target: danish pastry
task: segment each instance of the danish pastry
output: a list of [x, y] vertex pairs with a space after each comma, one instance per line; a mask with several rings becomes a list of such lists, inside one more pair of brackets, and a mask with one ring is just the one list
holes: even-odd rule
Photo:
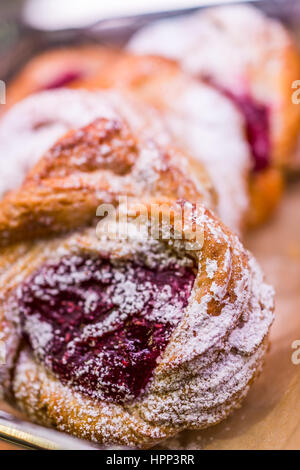
[[[200, 83], [183, 73], [177, 65], [162, 58], [140, 57], [129, 54], [112, 52], [113, 59], [109, 67], [104, 67], [99, 74], [81, 81], [80, 87], [96, 90], [111, 88], [129, 92], [137, 98], [158, 111], [172, 140], [195, 159], [200, 161], [206, 169], [218, 195], [218, 212], [223, 222], [239, 233], [244, 227], [249, 204], [248, 183], [247, 177], [250, 166], [249, 149], [244, 136], [244, 128], [241, 116], [228, 99], [205, 84]], [[10, 113], [9, 126], [15, 129], [14, 121], [24, 120], [24, 116], [29, 114], [29, 105], [18, 105], [4, 116], [0, 125], [0, 134], [3, 123]], [[107, 49], [99, 47], [99, 56], [108, 54]], [[55, 111], [57, 102], [53, 91], [53, 108]], [[7, 125], [3, 133], [7, 135]], [[99, 63], [103, 62], [100, 57]]]
[[[197, 158], [203, 159], [217, 190], [220, 191], [219, 212], [226, 223], [235, 230], [240, 230], [244, 221], [251, 226], [264, 222], [277, 206], [282, 194], [284, 179], [281, 166], [289, 161], [296, 142], [300, 126], [299, 106], [292, 105], [290, 89], [292, 81], [299, 76], [300, 68], [299, 55], [289, 34], [278, 22], [267, 17], [256, 8], [248, 6], [227, 7], [202, 11], [189, 17], [166, 20], [152, 24], [135, 34], [129, 44], [128, 49], [137, 53], [159, 54], [179, 61], [184, 70], [199, 79], [199, 88], [197, 94], [195, 82], [181, 73], [176, 65], [157, 57], [136, 57], [103, 47], [88, 46], [50, 51], [31, 61], [8, 88], [7, 101], [9, 106], [21, 98], [37, 91], [64, 86], [90, 88], [130, 85], [132, 91], [160, 109], [170, 119], [168, 124], [175, 129], [176, 137], [185, 141], [183, 145], [191, 145], [191, 153]], [[241, 115], [250, 152], [250, 161], [245, 165], [245, 152], [239, 151], [241, 161], [237, 164], [237, 146], [225, 153], [224, 142], [228, 145], [232, 140], [227, 123], [230, 114], [224, 112], [225, 99], [230, 100]], [[215, 111], [216, 106], [221, 107], [220, 118], [223, 122], [224, 129], [220, 138], [223, 151], [221, 158], [215, 159], [217, 145], [210, 142], [219, 115]], [[214, 99], [207, 98], [204, 109], [200, 95], [211, 95], [207, 90], [208, 86], [215, 89]], [[197, 125], [206, 129], [204, 139], [201, 131], [192, 131], [191, 120]], [[229, 207], [235, 209], [229, 214], [224, 214]], [[223, 94], [223, 103], [216, 96]], [[230, 188], [226, 188], [226, 181], [230, 181]], [[232, 129], [238, 132], [232, 120]], [[235, 155], [230, 162], [230, 155]]]
[[[207, 207], [214, 207], [215, 201], [212, 187], [205, 172], [200, 165], [189, 165], [189, 158], [178, 150], [163, 144], [165, 134], [163, 128], [159, 129], [159, 121], [149, 108], [142, 109], [129, 99], [110, 93], [90, 93], [86, 91], [56, 90], [35, 95], [8, 114], [3, 131], [3, 138], [7, 138], [4, 154], [8, 156], [17, 154], [21, 163], [30, 158], [31, 170], [27, 172], [25, 180], [20, 188], [7, 192], [1, 201], [0, 220], [0, 248], [3, 252], [0, 270], [5, 276], [13, 259], [13, 253], [23, 253], [9, 246], [26, 240], [60, 234], [82, 227], [96, 220], [97, 207], [102, 203], [118, 204], [120, 196], [143, 197], [147, 195], [154, 195], [167, 201], [180, 198], [201, 202]], [[2, 376], [0, 381], [6, 390], [11, 362], [14, 357], [15, 335], [11, 335], [9, 323], [4, 323], [0, 337], [6, 343], [8, 367], [1, 367]], [[72, 128], [55, 143], [55, 138], [68, 128]], [[21, 145], [10, 150], [9, 145], [18, 140]], [[88, 124], [82, 128], [75, 126], [87, 120]], [[155, 130], [156, 140], [151, 134]], [[26, 143], [32, 145], [28, 150]]]
[[279, 22], [266, 16], [257, 8], [247, 5], [239, 6], [235, 5], [208, 9], [192, 15], [168, 20], [162, 20], [146, 27], [134, 35], [127, 47], [133, 52], [143, 54], [158, 54], [179, 61], [184, 70], [199, 78], [218, 90], [230, 99], [243, 115], [245, 124], [247, 137], [251, 150], [253, 172], [249, 174], [251, 203], [248, 217], [248, 224], [253, 227], [268, 218], [280, 200], [284, 184], [283, 166], [294, 167], [295, 150], [300, 127], [300, 109], [291, 101], [291, 86], [300, 74], [300, 57], [290, 34]]
[[[202, 81], [196, 80], [181, 72], [176, 64], [159, 57], [127, 55], [123, 53], [108, 70], [103, 70], [102, 75], [84, 85], [93, 88], [109, 86], [115, 88], [128, 89], [148, 103], [157, 108], [164, 117], [173, 135], [194, 157], [203, 162], [209, 173], [219, 196], [219, 213], [223, 221], [234, 230], [239, 231], [246, 226], [255, 226], [267, 219], [277, 206], [283, 191], [283, 175], [282, 170], [273, 166], [253, 170], [253, 157], [242, 114], [230, 101], [226, 95]], [[258, 128], [260, 117], [256, 115], [253, 121]]]
[[[233, 227], [240, 224], [247, 198], [248, 147], [245, 143], [240, 115], [222, 94], [182, 73], [177, 65], [163, 59], [139, 58], [123, 54], [105, 73], [80, 79], [86, 88], [119, 88], [123, 93], [75, 90], [43, 91], [19, 103], [4, 116], [0, 125], [0, 142], [4, 156], [16, 156], [21, 172], [0, 189], [3, 195], [0, 205], [0, 338], [6, 345], [6, 364], [0, 366], [0, 387], [3, 394], [35, 421], [96, 442], [147, 448], [185, 429], [201, 429], [217, 423], [238, 407], [261, 369], [273, 318], [273, 289], [265, 283], [259, 266], [237, 237], [209, 210], [215, 208]], [[210, 103], [223, 113], [221, 121], [205, 111]], [[213, 131], [222, 146], [227, 145], [227, 154], [214, 143], [216, 154], [211, 153]], [[232, 154], [235, 165], [226, 174], [223, 158]], [[154, 72], [158, 64], [167, 64], [160, 76]], [[189, 157], [189, 150], [196, 152], [198, 162]], [[217, 201], [209, 175], [216, 183]], [[223, 181], [228, 174], [232, 182]]]
[[[6, 228], [10, 227], [10, 240], [23, 240], [28, 232], [28, 220], [30, 220], [30, 236], [45, 235], [61, 230], [65, 231], [85, 224], [91, 214], [95, 214], [104, 193], [106, 202], [115, 203], [121, 195], [140, 197], [147, 194], [170, 199], [186, 199], [196, 202], [202, 202], [207, 207], [214, 208], [216, 202], [213, 187], [204, 168], [181, 151], [171, 146], [164, 128], [159, 126], [159, 120], [154, 111], [118, 94], [101, 92], [95, 93], [84, 91], [59, 90], [35, 95], [19, 105], [19, 109], [14, 109], [5, 124], [11, 124], [10, 131], [2, 142], [6, 155], [17, 153], [13, 142], [18, 140], [19, 160], [28, 164], [26, 160], [29, 155], [32, 164], [41, 154], [47, 144], [52, 141], [55, 134], [59, 134], [73, 122], [85, 121], [88, 117], [93, 121], [85, 127], [72, 129], [54, 144], [32, 170], [28, 171], [24, 182], [20, 189], [8, 191], [1, 203], [0, 220], [0, 231], [4, 235], [0, 240], [0, 246], [5, 244]], [[68, 104], [72, 107], [70, 116], [63, 110], [63, 106]], [[31, 145], [29, 149], [24, 146], [30, 139]], [[59, 103], [59, 110], [55, 110], [55, 104]], [[36, 217], [32, 217], [33, 209], [36, 213]], [[83, 114], [78, 117], [75, 111]], [[74, 210], [70, 212], [70, 203]], [[20, 119], [14, 119], [17, 115]]]
[[65, 87], [79, 87], [83, 81], [88, 80], [94, 76], [99, 74], [103, 68], [109, 67], [114, 58], [112, 49], [101, 48], [101, 56], [99, 53], [99, 46], [95, 45], [87, 45], [85, 46], [78, 46], [71, 48], [61, 48], [47, 51], [30, 60], [11, 82], [8, 87], [7, 92], [5, 110], [9, 108], [29, 95], [37, 92], [57, 89]]
[[[273, 291], [264, 281], [258, 265], [233, 234], [205, 207], [185, 202], [147, 197], [127, 203], [127, 239], [114, 238], [104, 223], [88, 227], [93, 221], [93, 215], [87, 211], [84, 228], [77, 218], [70, 233], [62, 235], [62, 221], [70, 228], [67, 210], [74, 217], [74, 192], [70, 194], [66, 183], [64, 206], [56, 199], [51, 232], [23, 232], [23, 240], [16, 244], [16, 227], [7, 219], [0, 227], [0, 236], [7, 248], [0, 257], [1, 308], [0, 313], [2, 337], [7, 345], [7, 366], [0, 366], [5, 393], [12, 395], [18, 405], [31, 419], [93, 441], [146, 448], [184, 429], [201, 429], [219, 422], [238, 406], [261, 368], [267, 344], [268, 332], [273, 319]], [[27, 201], [31, 211], [23, 215], [24, 227], [35, 226], [41, 221], [42, 200], [32, 198]], [[61, 169], [55, 151], [52, 168], [47, 160], [35, 170], [42, 176], [46, 165], [49, 178], [56, 178]], [[19, 213], [18, 201], [24, 201], [26, 182], [10, 205], [10, 213]], [[108, 186], [106, 195], [103, 190], [101, 200], [110, 201], [114, 189]], [[44, 181], [31, 177], [28, 183], [43, 187]], [[71, 167], [74, 156], [73, 152], [63, 161]], [[151, 224], [154, 218], [157, 222], [155, 234]], [[120, 205], [118, 215], [120, 220], [123, 209]], [[83, 186], [76, 191], [85, 191]]]
[[[1, 154], [7, 157], [0, 159], [0, 171], [2, 176], [0, 184], [0, 196], [19, 187], [28, 173], [47, 150], [61, 137], [69, 130], [80, 127], [97, 120], [99, 116], [118, 125], [122, 122], [126, 122], [143, 141], [153, 141], [165, 148], [171, 147], [172, 141], [167, 129], [157, 112], [149, 106], [145, 106], [132, 97], [126, 96], [116, 92], [92, 92], [81, 90], [72, 90], [62, 89], [37, 93], [17, 104], [3, 117], [0, 123], [0, 146]], [[215, 199], [214, 192], [204, 169], [201, 164], [185, 154], [178, 164], [179, 149], [176, 156], [172, 150], [172, 158], [178, 167], [184, 168], [192, 191], [198, 181], [198, 189], [205, 192], [209, 207], [216, 205], [207, 199]], [[118, 129], [103, 130], [103, 138], [107, 137], [111, 131], [111, 136], [118, 135]], [[122, 156], [118, 162], [120, 174], [125, 171], [124, 166], [125, 162]], [[155, 162], [155, 157], [150, 164], [149, 173]], [[130, 144], [124, 141], [126, 150]], [[163, 166], [163, 154], [159, 163]], [[179, 192], [185, 185], [176, 188]], [[97, 144], [96, 139], [93, 145]], [[177, 197], [181, 197], [178, 192]], [[164, 164], [167, 165], [168, 159]]]
[[268, 168], [270, 164], [284, 164], [290, 159], [295, 146], [300, 127], [300, 115], [299, 106], [295, 106], [291, 100], [291, 86], [300, 74], [300, 57], [290, 33], [279, 22], [264, 15], [263, 11], [248, 5], [211, 8], [189, 16], [167, 20], [163, 20], [146, 27], [134, 35], [129, 44], [129, 49], [135, 52], [145, 54], [159, 54], [179, 61], [184, 69], [195, 76], [200, 77], [228, 96], [242, 112], [245, 118], [248, 139], [250, 143], [256, 171]]

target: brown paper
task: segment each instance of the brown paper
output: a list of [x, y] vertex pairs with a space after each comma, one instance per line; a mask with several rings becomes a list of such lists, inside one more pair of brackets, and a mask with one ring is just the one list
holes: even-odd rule
[[[266, 358], [265, 367], [260, 377], [253, 386], [247, 398], [239, 409], [224, 422], [205, 431], [185, 432], [161, 445], [160, 448], [177, 449], [300, 449], [300, 365], [292, 364], [292, 343], [296, 340], [300, 340], [300, 184], [298, 181], [289, 188], [277, 213], [269, 223], [249, 235], [245, 241], [246, 246], [254, 253], [264, 269], [267, 279], [276, 287], [276, 319], [272, 328], [270, 350]], [[0, 443], [0, 449], [9, 448], [8, 444]]]

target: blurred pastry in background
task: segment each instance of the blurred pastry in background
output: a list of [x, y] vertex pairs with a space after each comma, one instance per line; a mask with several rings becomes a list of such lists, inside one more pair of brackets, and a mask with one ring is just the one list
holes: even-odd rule
[[152, 23], [134, 35], [128, 45], [128, 49], [136, 53], [145, 54], [155, 54], [179, 61], [184, 70], [199, 78], [204, 79], [231, 99], [244, 115], [249, 143], [252, 149], [254, 171], [264, 170], [273, 164], [285, 164], [290, 158], [295, 146], [300, 127], [300, 107], [292, 104], [291, 95], [292, 82], [300, 76], [300, 61], [299, 54], [290, 33], [281, 23], [266, 16], [255, 7], [243, 5], [244, 6], [230, 6], [207, 9], [192, 15]]
[[[300, 108], [291, 102], [291, 81], [300, 74], [300, 63], [298, 54], [289, 34], [281, 24], [265, 16], [254, 7], [234, 7], [208, 9], [187, 17], [160, 21], [149, 26], [134, 35], [127, 47], [138, 55], [94, 45], [49, 51], [31, 60], [9, 86], [7, 96], [8, 106], [31, 93], [62, 87], [95, 89], [116, 88], [129, 91], [159, 110], [176, 140], [194, 157], [204, 163], [217, 190], [219, 198], [219, 213], [223, 221], [234, 230], [241, 231], [246, 226], [256, 226], [269, 218], [280, 201], [284, 186], [284, 168], [292, 156], [300, 126]], [[243, 145], [240, 136], [242, 126], [244, 134]]]
[[64, 87], [79, 86], [82, 82], [100, 73], [103, 68], [108, 67], [113, 57], [112, 51], [109, 49], [101, 48], [101, 54], [99, 54], [99, 47], [96, 45], [83, 45], [70, 48], [63, 47], [44, 52], [30, 60], [8, 85], [5, 110], [7, 110], [16, 103], [29, 95], [40, 91], [51, 90]]
[[[93, 82], [92, 78], [86, 86], [94, 88], [99, 87], [118, 87], [129, 89], [156, 108], [164, 115], [173, 134], [194, 157], [204, 162], [219, 193], [220, 214], [227, 225], [234, 229], [256, 226], [269, 218], [276, 208], [281, 198], [284, 186], [283, 169], [270, 163], [266, 167], [258, 169], [253, 166], [253, 148], [249, 140], [247, 128], [243, 113], [228, 96], [205, 80], [196, 79], [182, 70], [176, 62], [156, 56], [127, 54], [123, 52], [110, 68], [105, 69]], [[256, 116], [254, 125], [259, 128], [261, 125], [260, 116]], [[226, 209], [232, 211], [235, 206], [237, 213], [224, 216]], [[236, 200], [235, 205], [228, 203], [228, 193]], [[242, 210], [243, 215], [239, 224], [233, 221], [237, 217]], [[243, 132], [243, 149], [237, 136]], [[241, 178], [245, 183], [243, 192]]]
[[[239, 111], [226, 96], [203, 81], [197, 80], [182, 71], [180, 67], [173, 61], [159, 57], [139, 56], [98, 46], [93, 46], [92, 63], [98, 54], [98, 68], [92, 73], [82, 73], [81, 78], [63, 82], [59, 77], [71, 77], [72, 73], [66, 66], [72, 65], [72, 70], [77, 70], [84, 64], [80, 60], [81, 54], [88, 50], [86, 45], [84, 48], [53, 50], [33, 59], [8, 87], [8, 105], [12, 104], [17, 97], [23, 97], [41, 90], [49, 90], [49, 80], [45, 71], [48, 66], [51, 83], [56, 83], [56, 88], [63, 87], [92, 89], [113, 88], [129, 91], [143, 101], [156, 108], [165, 119], [166, 125], [176, 141], [195, 158], [203, 162], [213, 182], [219, 196], [218, 212], [224, 222], [237, 232], [241, 232], [246, 225], [262, 221], [270, 215], [277, 204], [282, 192], [282, 178], [280, 173], [273, 168], [272, 172], [260, 173], [259, 178], [254, 178], [251, 169], [251, 156], [245, 133], [243, 118]], [[17, 106], [17, 111], [11, 110], [1, 121], [0, 134], [8, 135], [7, 126], [14, 126], [22, 117], [23, 109]], [[27, 167], [30, 158], [23, 159]], [[14, 113], [18, 113], [20, 117], [14, 117]], [[71, 60], [65, 60], [69, 54]], [[70, 112], [64, 109], [63, 113]], [[91, 65], [88, 70], [93, 70]], [[39, 74], [39, 62], [41, 69]], [[5, 136], [3, 142], [7, 142]]]
[[[69, 87], [93, 90], [106, 89], [118, 89], [125, 93], [132, 95], [141, 102], [145, 103], [159, 113], [175, 143], [205, 167], [215, 187], [218, 197], [218, 213], [224, 222], [235, 231], [241, 232], [245, 225], [249, 204], [249, 193], [247, 176], [250, 170], [249, 149], [244, 134], [243, 122], [240, 114], [228, 99], [216, 90], [184, 73], [176, 63], [163, 58], [137, 56], [113, 50], [109, 59], [109, 49], [98, 46], [99, 66], [96, 74], [68, 83]], [[33, 114], [29, 109], [34, 100], [17, 104], [4, 115], [0, 124], [0, 135], [4, 135], [2, 144], [11, 147], [12, 143], [4, 136], [9, 134], [8, 127], [14, 131], [18, 122], [23, 122], [22, 127], [31, 125], [24, 116]], [[15, 90], [19, 85], [23, 95], [37, 91], [36, 80], [39, 57], [28, 64], [8, 89], [8, 100], [10, 104], [10, 90]], [[56, 50], [41, 56], [41, 69], [44, 70], [47, 55], [50, 54], [49, 66], [51, 70], [50, 75], [53, 80], [54, 72], [52, 68], [61, 76], [62, 56], [66, 55], [67, 51]], [[35, 115], [48, 114], [41, 103], [34, 105]], [[55, 106], [62, 108], [54, 98], [55, 105], [51, 106], [55, 113], [71, 114], [71, 109], [55, 111]], [[75, 58], [77, 50], [70, 49], [70, 56]], [[80, 63], [80, 53], [84, 51], [79, 48], [77, 56]], [[22, 80], [23, 74], [27, 76], [27, 80]], [[57, 68], [54, 59], [57, 54]], [[33, 80], [30, 82], [31, 68]], [[37, 89], [41, 90], [41, 81]], [[22, 154], [26, 145], [22, 145]], [[28, 162], [30, 158], [23, 159]], [[27, 88], [25, 92], [24, 82]]]
[[291, 102], [291, 83], [300, 76], [300, 64], [299, 53], [289, 32], [277, 21], [266, 16], [254, 6], [239, 6], [211, 8], [189, 16], [159, 21], [151, 24], [136, 33], [128, 44], [128, 50], [141, 54], [155, 54], [179, 61], [184, 70], [205, 81], [231, 99], [243, 115], [249, 144], [251, 148], [253, 173], [250, 178], [251, 196], [252, 201], [249, 217], [250, 225], [257, 225], [265, 220], [280, 199], [283, 187], [282, 167], [294, 166], [296, 141], [300, 130], [300, 108]]
[[[239, 406], [262, 369], [271, 325], [274, 319], [273, 288], [267, 284], [256, 261], [239, 240], [207, 207], [211, 184], [202, 168], [201, 184], [196, 169], [186, 166], [190, 158], [163, 141], [165, 132], [159, 133], [157, 114], [110, 92], [91, 92], [80, 90], [51, 90], [30, 97], [18, 107], [36, 101], [38, 113], [45, 98], [51, 97], [58, 107], [73, 103], [87, 115], [91, 107], [91, 121], [83, 127], [74, 127], [47, 149], [20, 188], [7, 194], [0, 202], [0, 245], [5, 247], [0, 256], [0, 333], [7, 346], [7, 362], [0, 367], [0, 388], [31, 420], [95, 442], [147, 448], [185, 429], [204, 429], [221, 421]], [[109, 226], [94, 215], [100, 203], [106, 214], [114, 207], [126, 227], [120, 239], [116, 230], [120, 218], [111, 218]], [[124, 196], [128, 196], [127, 209], [123, 207]], [[18, 139], [18, 127], [11, 137]], [[96, 106], [98, 115], [95, 120], [93, 113]], [[32, 127], [31, 139], [37, 139]]]

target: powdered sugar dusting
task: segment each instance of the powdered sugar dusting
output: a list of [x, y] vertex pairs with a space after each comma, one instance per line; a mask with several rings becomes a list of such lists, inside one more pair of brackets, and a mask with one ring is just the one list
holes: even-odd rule
[[117, 401], [127, 401], [137, 396], [146, 386], [156, 365], [156, 361], [165, 348], [173, 330], [179, 323], [190, 294], [195, 276], [191, 270], [172, 264], [148, 268], [140, 263], [122, 262], [72, 256], [60, 259], [59, 264], [45, 265], [18, 290], [18, 301], [24, 333], [37, 357], [65, 383], [96, 399], [103, 399]]
[[[22, 182], [27, 173], [37, 162], [50, 147], [70, 129], [79, 128], [88, 124], [100, 117], [107, 119], [111, 122], [125, 120], [133, 126], [136, 132], [154, 136], [159, 143], [164, 144], [169, 141], [168, 133], [155, 111], [140, 104], [134, 103], [128, 98], [124, 99], [120, 94], [112, 92], [92, 92], [81, 90], [58, 89], [58, 90], [39, 92], [18, 103], [4, 115], [0, 123], [0, 148], [1, 154], [7, 157], [0, 159], [0, 171], [1, 175], [0, 188], [0, 198], [5, 192], [17, 188]], [[76, 158], [75, 164], [79, 165], [85, 161], [85, 156], [81, 155]], [[105, 155], [108, 149], [104, 144], [101, 149], [101, 155]]]
[[[290, 43], [288, 32], [278, 21], [265, 16], [262, 11], [249, 5], [235, 5], [208, 9], [184, 17], [160, 21], [151, 24], [135, 34], [128, 45], [129, 49], [138, 53], [158, 54], [178, 60], [182, 63], [183, 67], [192, 74], [213, 77], [219, 82], [233, 90], [243, 92], [248, 91], [250, 86], [248, 73], [260, 64], [269, 59], [275, 68], [280, 64], [270, 59]], [[256, 86], [254, 91], [257, 98], [265, 100], [268, 96], [268, 91]]]
[[46, 348], [48, 344], [53, 338], [53, 329], [49, 323], [41, 321], [38, 314], [34, 314], [26, 319], [24, 328], [26, 331], [30, 331], [31, 338], [33, 347], [38, 357], [43, 357]]
[[[203, 206], [194, 213], [189, 222], [195, 221], [205, 234], [203, 246], [199, 251], [186, 252], [184, 242], [180, 240], [160, 241], [129, 238], [125, 241], [110, 240], [91, 229], [61, 239], [40, 243], [38, 258], [41, 267], [47, 266], [43, 276], [39, 276], [39, 268], [35, 271], [37, 292], [48, 295], [56, 290], [55, 277], [68, 291], [75, 282], [76, 290], [100, 256], [102, 269], [93, 270], [103, 283], [106, 277], [121, 281], [106, 300], [123, 305], [127, 294], [126, 307], [121, 316], [123, 322], [119, 330], [112, 327], [121, 318], [110, 309], [103, 317], [82, 324], [82, 319], [93, 314], [93, 308], [106, 308], [100, 297], [105, 295], [105, 289], [88, 296], [83, 288], [80, 338], [66, 338], [70, 347], [63, 352], [69, 353], [59, 365], [64, 368], [70, 359], [75, 363], [76, 351], [81, 351], [77, 358], [85, 358], [67, 382], [43, 360], [41, 365], [27, 353], [20, 360], [14, 383], [15, 396], [31, 415], [41, 419], [38, 409], [51, 407], [51, 417], [57, 427], [94, 440], [149, 446], [183, 429], [194, 428], [200, 429], [219, 422], [238, 406], [249, 390], [250, 384], [260, 370], [267, 345], [267, 335], [273, 319], [273, 290], [264, 282], [260, 269], [254, 259], [242, 246], [237, 237], [233, 235]], [[125, 382], [118, 384], [117, 390], [113, 387], [109, 388], [109, 397], [102, 393], [111, 376], [106, 362], [102, 370], [105, 375], [86, 375], [93, 363], [89, 355], [95, 344], [85, 342], [89, 338], [96, 344], [107, 337], [109, 349], [99, 351], [106, 354], [120, 341], [124, 344], [134, 338], [143, 338], [149, 328], [155, 344], [165, 345], [152, 370], [152, 376], [144, 388], [144, 382], [139, 382], [139, 393], [129, 392]], [[191, 259], [197, 274], [178, 323], [178, 316], [168, 309], [183, 301], [177, 294], [183, 290], [176, 287], [174, 296], [171, 282], [164, 282], [159, 292], [154, 289], [162, 274], [170, 268], [173, 280], [184, 270], [191, 267]], [[138, 270], [131, 274], [133, 265], [157, 269], [151, 288], [148, 284], [149, 278], [136, 282]], [[64, 307], [72, 312], [64, 320], [72, 320], [78, 304], [74, 299], [74, 290], [70, 302]], [[142, 316], [131, 315], [132, 300], [144, 311]], [[130, 384], [137, 384], [140, 369], [135, 365]], [[63, 275], [60, 263], [66, 256], [67, 275]], [[86, 381], [98, 395], [86, 394]], [[144, 308], [154, 292], [151, 312]], [[87, 270], [81, 259], [94, 260]], [[32, 384], [27, 374], [38, 374]], [[56, 355], [49, 351], [46, 357], [53, 361]], [[112, 400], [116, 395], [130, 400]], [[28, 283], [28, 296], [34, 292]], [[74, 376], [79, 386], [73, 385]], [[128, 361], [125, 354], [121, 359]], [[176, 324], [172, 330], [172, 320]], [[146, 349], [152, 354], [148, 344]], [[103, 269], [108, 263], [109, 269]]]

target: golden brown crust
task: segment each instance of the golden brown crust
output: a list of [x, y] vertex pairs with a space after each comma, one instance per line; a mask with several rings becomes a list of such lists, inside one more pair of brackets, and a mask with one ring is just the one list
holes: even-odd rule
[[[269, 329], [273, 319], [273, 291], [264, 281], [258, 265], [233, 234], [203, 205], [196, 205], [195, 201], [213, 205], [208, 179], [200, 165], [198, 183], [192, 178], [188, 159], [178, 150], [159, 145], [155, 141], [135, 132], [124, 119], [117, 120], [101, 118], [82, 128], [69, 132], [54, 145], [28, 175], [21, 188], [8, 194], [0, 204], [0, 243], [7, 246], [0, 254], [0, 330], [11, 343], [8, 366], [0, 370], [2, 386], [12, 390], [18, 406], [36, 421], [97, 442], [120, 444], [146, 448], [184, 429], [201, 429], [219, 422], [240, 404], [262, 364]], [[151, 257], [154, 243], [166, 257], [171, 246], [184, 259], [193, 260], [196, 278], [188, 303], [179, 321], [146, 389], [136, 399], [120, 404], [88, 398], [69, 384], [64, 386], [45, 365], [34, 349], [30, 352], [20, 341], [21, 337], [17, 288], [44, 264], [61, 258], [65, 254], [94, 257], [109, 256], [116, 262]], [[126, 240], [110, 240], [104, 228], [86, 227], [93, 224], [97, 206], [102, 202], [111, 202], [117, 206], [121, 195], [131, 196], [128, 207], [129, 222], [132, 226], [139, 221], [141, 203], [148, 209], [143, 224], [147, 229], [157, 210], [159, 223], [159, 239], [140, 240], [133, 237]], [[181, 222], [183, 199], [191, 199], [184, 227]], [[170, 229], [170, 239], [165, 239], [165, 229]], [[191, 240], [196, 228], [199, 238]], [[70, 234], [61, 236], [67, 230]]]
[[[115, 85], [134, 88], [152, 86], [156, 89], [155, 80], [163, 82], [178, 73], [178, 65], [174, 62], [164, 58], [147, 56], [143, 58], [109, 47], [97, 46], [78, 46], [72, 48], [54, 49], [43, 53], [33, 58], [7, 87], [7, 103], [6, 110], [19, 101], [34, 93], [47, 89], [47, 84], [51, 78], [72, 67], [76, 69], [88, 69], [86, 73], [76, 80], [73, 80], [63, 86], [74, 88], [80, 88], [95, 89], [112, 87], [112, 80], [116, 81]], [[119, 81], [116, 76], [120, 73]]]
[[[152, 56], [136, 56], [132, 54], [101, 47], [94, 47], [92, 61], [97, 54], [99, 58], [99, 67], [92, 73], [68, 85], [73, 88], [84, 88], [92, 90], [115, 88], [129, 91], [164, 114], [169, 107], [168, 100], [173, 99], [179, 93], [185, 79], [177, 64], [173, 61], [162, 57]], [[32, 61], [24, 70], [19, 79], [14, 82], [8, 90], [8, 103], [13, 102], [15, 94], [14, 90], [22, 85], [23, 97], [39, 89], [34, 79], [39, 66], [43, 69], [46, 62], [59, 70], [60, 66], [68, 55], [74, 60], [79, 60], [83, 50], [75, 48], [48, 52]], [[268, 194], [268, 204], [263, 208], [264, 198], [259, 201], [259, 213], [254, 215], [257, 205], [251, 207], [251, 220], [246, 223], [253, 226], [255, 220], [265, 220], [277, 205], [279, 188], [275, 188], [275, 194]], [[250, 197], [252, 201], [258, 199], [261, 193]], [[251, 192], [255, 191], [256, 184], [251, 184]], [[291, 121], [296, 129], [295, 115]], [[250, 180], [255, 180], [256, 175], [249, 175]], [[55, 56], [58, 60], [55, 66]], [[269, 203], [273, 199], [273, 206]]]
[[[121, 407], [103, 403], [92, 403], [90, 399], [72, 392], [68, 387], [62, 385], [59, 381], [47, 373], [44, 368], [38, 365], [31, 356], [30, 352], [25, 350], [21, 354], [17, 364], [15, 373], [14, 392], [20, 407], [31, 419], [41, 424], [55, 427], [78, 437], [105, 444], [123, 445], [133, 447], [150, 447], [172, 435], [176, 434], [176, 430], [171, 427], [152, 426], [139, 417], [129, 413]], [[106, 421], [107, 425], [100, 425]]]
[[[91, 79], [105, 68], [110, 67], [114, 59], [114, 51], [111, 49], [94, 45], [88, 45], [86, 46], [78, 46], [73, 48], [67, 47], [59, 48], [47, 51], [32, 59], [16, 76], [7, 87], [7, 97], [4, 112], [16, 103], [31, 94], [51, 88], [51, 84], [59, 86], [59, 78], [65, 74], [74, 73], [74, 78], [70, 77], [70, 81], [65, 83], [61, 82], [61, 86], [68, 86], [81, 87], [82, 82]], [[76, 78], [76, 71], [78, 75]]]
[[[281, 123], [274, 121], [274, 130], [272, 152], [273, 161], [278, 165], [288, 167], [292, 162], [298, 139], [300, 128], [300, 107], [292, 102], [291, 95], [291, 85], [300, 75], [300, 54], [295, 44], [291, 40], [281, 57], [282, 63], [282, 73], [278, 78], [278, 92], [281, 97]], [[278, 132], [274, 131], [278, 128]]]
[[[158, 211], [163, 221], [171, 208], [170, 225], [174, 230], [171, 240], [177, 240], [174, 244], [182, 255], [187, 248], [186, 241], [195, 230], [195, 224], [200, 230], [201, 237], [197, 238], [194, 250], [188, 252], [198, 264], [196, 279], [188, 306], [156, 368], [153, 380], [145, 392], [138, 398], [122, 405], [89, 399], [69, 386], [64, 386], [23, 346], [14, 369], [12, 387], [17, 403], [31, 418], [43, 424], [51, 425], [76, 435], [103, 443], [118, 444], [141, 447], [149, 447], [183, 429], [201, 429], [221, 421], [240, 404], [261, 367], [270, 324], [273, 318], [273, 291], [264, 283], [259, 269], [251, 255], [244, 250], [236, 236], [232, 235], [208, 210], [200, 206], [192, 211], [193, 217], [187, 217], [185, 227], [179, 226], [177, 215], [181, 213], [181, 204], [164, 201], [163, 205], [153, 207], [152, 203], [158, 200], [145, 199], [137, 203], [131, 202], [128, 208], [130, 224], [139, 216], [140, 202], [144, 203], [149, 210], [145, 223]], [[1, 277], [4, 318], [9, 317], [16, 287], [42, 265], [62, 253], [101, 255], [107, 253], [114, 259], [130, 259], [140, 253], [147, 254], [152, 244], [152, 240], [139, 243], [134, 239], [109, 241], [93, 228], [70, 236], [20, 245], [12, 248], [15, 253], [8, 270]], [[166, 250], [171, 241], [163, 242], [165, 225], [161, 223], [160, 243], [165, 243]], [[180, 241], [175, 234], [184, 233], [185, 238]], [[207, 265], [211, 262], [216, 265], [212, 271]]]
[[251, 202], [247, 219], [247, 224], [249, 228], [254, 228], [263, 223], [273, 214], [278, 207], [283, 194], [285, 184], [282, 172], [276, 168], [269, 168], [259, 173], [251, 175], [249, 185], [249, 189]]
[[[133, 137], [125, 122], [100, 118], [84, 128], [71, 131], [52, 147], [29, 174], [19, 190], [8, 193], [0, 203], [0, 245], [6, 245], [12, 241], [19, 241], [32, 237], [67, 231], [75, 227], [83, 226], [92, 222], [95, 217], [98, 205], [103, 201], [117, 203], [119, 196], [126, 195], [132, 197], [147, 193], [174, 199], [181, 197], [195, 201], [200, 201], [206, 198], [210, 190], [210, 185], [205, 174], [200, 165], [197, 165], [198, 182], [197, 186], [190, 176], [188, 161], [179, 150], [158, 147], [154, 142], [148, 143]], [[155, 174], [155, 179], [146, 177], [152, 170]], [[212, 202], [207, 200], [208, 206]]]

